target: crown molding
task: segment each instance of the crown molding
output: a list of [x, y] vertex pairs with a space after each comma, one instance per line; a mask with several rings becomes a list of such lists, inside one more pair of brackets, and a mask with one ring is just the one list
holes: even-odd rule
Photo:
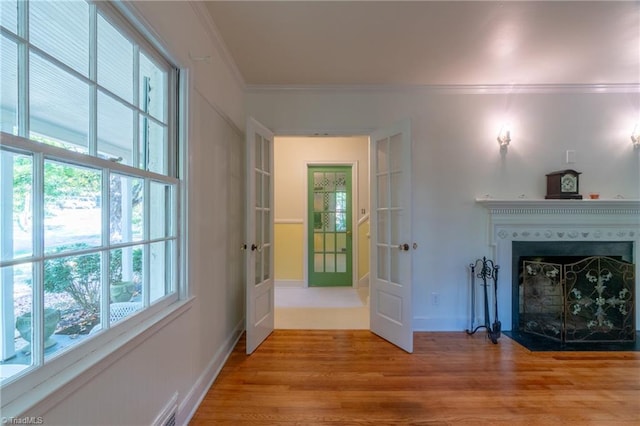
[[348, 91], [355, 92], [382, 92], [386, 91], [403, 92], [421, 92], [437, 94], [475, 94], [479, 95], [502, 94], [555, 94], [559, 93], [574, 94], [585, 94], [640, 93], [640, 83], [618, 83], [616, 84], [492, 84], [483, 85], [467, 84], [427, 85], [260, 85], [248, 84], [244, 86], [248, 93], [281, 92], [342, 92]]
[[206, 2], [189, 0], [188, 3], [190, 4], [198, 18], [204, 27], [215, 47], [218, 50], [223, 61], [230, 69], [234, 78], [241, 88], [245, 89], [246, 91], [247, 85], [239, 69], [232, 56], [228, 50], [224, 41], [211, 16], [209, 11], [205, 5]]

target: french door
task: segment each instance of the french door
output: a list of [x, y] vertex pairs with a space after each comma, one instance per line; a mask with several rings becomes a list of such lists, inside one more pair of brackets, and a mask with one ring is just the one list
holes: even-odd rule
[[352, 166], [308, 166], [308, 280], [309, 286], [352, 286], [352, 235]]
[[371, 244], [370, 249], [370, 329], [375, 333], [408, 352], [413, 352], [412, 303], [412, 252], [418, 246], [412, 242], [411, 215], [411, 146], [410, 125], [408, 121], [386, 129], [382, 129], [372, 134], [370, 141]]
[[246, 351], [249, 355], [267, 338], [274, 328], [274, 292], [273, 225], [273, 133], [251, 117], [247, 122], [246, 141], [247, 170], [246, 236], [247, 240], [246, 249]]

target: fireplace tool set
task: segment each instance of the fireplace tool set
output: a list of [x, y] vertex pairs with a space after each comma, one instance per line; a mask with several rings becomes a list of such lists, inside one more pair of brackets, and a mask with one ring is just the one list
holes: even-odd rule
[[[471, 335], [477, 332], [481, 328], [487, 329], [487, 335], [494, 344], [496, 345], [501, 334], [501, 323], [498, 318], [498, 312], [497, 289], [499, 266], [484, 257], [482, 259], [478, 259], [473, 263], [469, 265], [471, 270], [471, 325], [470, 329], [466, 330], [467, 334]], [[476, 277], [482, 279], [483, 283], [484, 297], [484, 311], [485, 323], [474, 328], [475, 314], [475, 281]], [[494, 321], [491, 325], [489, 303], [489, 280], [493, 280], [494, 294]], [[476, 275], [476, 269], [479, 269], [478, 273]]]

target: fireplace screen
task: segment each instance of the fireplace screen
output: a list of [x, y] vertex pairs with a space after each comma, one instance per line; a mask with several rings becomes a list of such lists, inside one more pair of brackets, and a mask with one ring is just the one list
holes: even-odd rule
[[519, 297], [520, 301], [519, 326], [522, 331], [565, 342], [614, 342], [635, 341], [634, 293], [635, 287], [634, 265], [607, 257], [596, 256], [582, 259], [574, 263], [556, 263], [537, 261], [523, 260], [522, 277]]

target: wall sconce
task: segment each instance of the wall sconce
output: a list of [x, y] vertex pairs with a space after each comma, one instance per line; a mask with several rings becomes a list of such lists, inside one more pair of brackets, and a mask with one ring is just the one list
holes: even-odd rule
[[500, 146], [500, 150], [502, 151], [506, 151], [509, 144], [511, 140], [510, 135], [510, 127], [508, 124], [504, 124], [501, 128], [498, 135], [497, 140]]
[[631, 135], [631, 138], [634, 149], [640, 149], [640, 122], [637, 122], [635, 126]]

